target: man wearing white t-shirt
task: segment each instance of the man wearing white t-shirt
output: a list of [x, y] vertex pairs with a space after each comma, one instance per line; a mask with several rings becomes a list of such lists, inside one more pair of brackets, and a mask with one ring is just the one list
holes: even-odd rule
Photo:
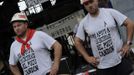
[[[28, 26], [28, 22], [27, 18], [25, 14], [20, 12], [21, 13], [17, 13], [12, 17], [11, 22], [14, 30], [17, 35], [14, 42], [12, 44], [10, 49], [10, 53], [9, 62], [11, 70], [12, 71], [14, 75], [22, 75], [19, 70], [17, 64], [17, 62], [20, 62], [22, 68], [24, 73], [24, 75], [47, 75], [45, 74], [52, 75], [57, 75], [58, 70], [59, 68], [60, 60], [62, 52], [62, 48], [60, 44], [55, 40], [51, 37], [45, 33], [41, 31], [37, 31], [32, 29], [27, 28]], [[54, 62], [52, 63], [50, 56], [49, 49], [54, 49]]]
[[[122, 14], [116, 10], [107, 8], [98, 8], [98, 0], [81, 0], [81, 4], [83, 4], [86, 10], [89, 12], [80, 23], [76, 34], [75, 40], [75, 44], [77, 49], [83, 56], [88, 63], [90, 63], [98, 68], [97, 73], [97, 75], [129, 75], [130, 71], [126, 71], [128, 70], [127, 65], [122, 61], [124, 56], [128, 54], [130, 47], [132, 39], [134, 27], [134, 23], [124, 15]], [[85, 35], [84, 32], [86, 32], [90, 38], [90, 40], [92, 51], [94, 56], [90, 56], [86, 51], [83, 45], [82, 44], [85, 39]], [[126, 37], [127, 35], [127, 39], [125, 43], [123, 43], [123, 42], [119, 35], [118, 30], [116, 26], [116, 21], [117, 23], [117, 25], [120, 26], [124, 25], [126, 28], [127, 32]]]

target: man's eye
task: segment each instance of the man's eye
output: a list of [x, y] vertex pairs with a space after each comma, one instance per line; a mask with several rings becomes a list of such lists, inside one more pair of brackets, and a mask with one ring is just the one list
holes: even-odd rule
[[89, 4], [89, 1], [87, 1], [82, 4], [87, 5]]

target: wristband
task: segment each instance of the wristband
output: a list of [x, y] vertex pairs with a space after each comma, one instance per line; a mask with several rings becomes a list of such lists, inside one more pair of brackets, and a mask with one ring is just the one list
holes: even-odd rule
[[127, 45], [132, 45], [132, 42], [131, 41], [127, 41]]

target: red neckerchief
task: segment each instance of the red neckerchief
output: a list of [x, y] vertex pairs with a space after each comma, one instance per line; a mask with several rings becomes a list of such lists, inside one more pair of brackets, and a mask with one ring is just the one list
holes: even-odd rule
[[16, 40], [21, 43], [22, 43], [21, 50], [21, 55], [23, 55], [25, 51], [25, 45], [29, 51], [30, 47], [30, 44], [27, 43], [32, 37], [34, 34], [35, 30], [31, 29], [28, 29], [27, 33], [26, 34], [27, 37], [25, 42], [23, 39], [22, 39], [18, 37], [16, 37]]

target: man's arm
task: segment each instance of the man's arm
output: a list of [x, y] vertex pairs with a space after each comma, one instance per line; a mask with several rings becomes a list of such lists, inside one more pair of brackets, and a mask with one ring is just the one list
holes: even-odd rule
[[127, 18], [124, 22], [123, 24], [126, 26], [127, 32], [127, 41], [132, 41], [134, 32], [134, 24], [131, 20]]
[[123, 54], [122, 52], [123, 57], [125, 54], [128, 54], [130, 46], [130, 42], [132, 42], [134, 31], [134, 23], [128, 18], [124, 21], [123, 25], [126, 27], [127, 35], [127, 39], [124, 45], [121, 50], [122, 50]]
[[19, 69], [17, 65], [10, 65], [10, 68], [13, 74], [14, 75], [21, 75], [21, 71], [20, 73]]
[[96, 60], [98, 59], [94, 57], [89, 55], [86, 51], [86, 50], [83, 45], [83, 42], [80, 38], [76, 37], [75, 38], [75, 46], [76, 48], [81, 54], [87, 62], [93, 64], [91, 65], [97, 66], [99, 62]]
[[51, 75], [57, 75], [57, 73], [59, 69], [60, 61], [62, 54], [62, 47], [59, 42], [56, 41], [52, 46], [52, 49], [54, 49], [54, 62], [51, 69], [50, 74]]

